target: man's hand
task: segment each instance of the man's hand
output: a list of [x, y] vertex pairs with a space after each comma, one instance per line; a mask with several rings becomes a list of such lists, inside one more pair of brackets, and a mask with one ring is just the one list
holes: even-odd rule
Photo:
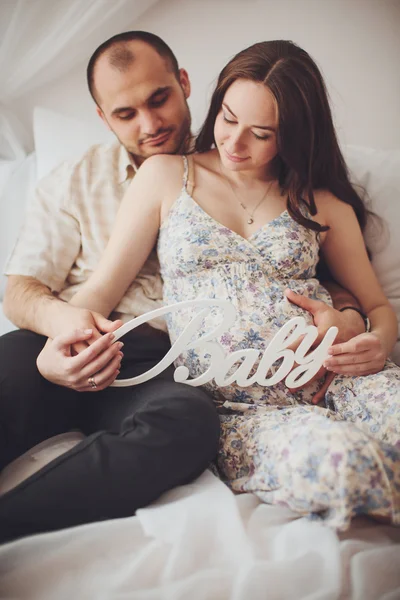
[[[37, 359], [37, 367], [43, 377], [56, 384], [82, 392], [102, 390], [110, 385], [115, 379], [119, 372], [121, 360], [123, 356], [121, 350], [123, 343], [119, 342], [113, 343], [114, 335], [111, 333], [101, 336], [96, 340], [91, 340], [93, 333], [92, 329], [76, 330], [67, 334], [60, 334], [52, 340], [49, 338]], [[84, 349], [77, 355], [73, 355], [72, 348], [78, 345], [84, 345]], [[95, 386], [91, 385], [89, 378], [94, 378]], [[90, 339], [92, 343], [87, 345]]]
[[338, 327], [338, 334], [335, 343], [340, 342], [346, 342], [352, 338], [365, 332], [365, 326], [362, 317], [355, 311], [345, 311], [341, 312], [322, 301], [316, 300], [297, 294], [290, 289], [286, 289], [285, 294], [289, 301], [310, 313], [312, 315], [314, 323], [318, 330], [318, 335], [315, 346], [320, 342], [330, 327], [334, 326]]
[[[9, 275], [4, 298], [3, 308], [6, 315], [19, 329], [28, 329], [46, 337], [53, 339], [60, 333], [67, 333], [75, 329], [93, 329], [93, 341], [99, 338], [102, 333], [111, 332], [118, 328], [122, 323], [121, 321], [112, 322], [101, 314], [82, 308], [77, 307], [61, 300], [45, 285], [33, 277], [14, 275]], [[88, 343], [83, 344], [79, 343], [76, 348], [77, 352], [87, 347]]]
[[[322, 301], [314, 300], [298, 294], [289, 289], [285, 289], [285, 294], [289, 301], [307, 311], [312, 315], [314, 323], [318, 330], [318, 336], [314, 344], [315, 346], [319, 344], [330, 327], [334, 326], [338, 327], [338, 334], [335, 341], [340, 342], [346, 342], [365, 331], [365, 326], [362, 318], [356, 311], [346, 311], [340, 312]], [[324, 377], [324, 382], [321, 388], [313, 397], [312, 403], [317, 404], [323, 399], [328, 388], [335, 376], [335, 372], [329, 372], [323, 366], [310, 382]], [[301, 342], [301, 338], [291, 348], [294, 352]], [[331, 346], [332, 349], [337, 346]]]
[[60, 334], [70, 334], [72, 330], [92, 330], [92, 335], [85, 339], [79, 340], [72, 344], [72, 354], [78, 354], [103, 336], [101, 334], [113, 332], [122, 325], [122, 321], [118, 320], [114, 321], [107, 319], [99, 313], [64, 303], [58, 308], [56, 317], [53, 315], [50, 339], [54, 338]]

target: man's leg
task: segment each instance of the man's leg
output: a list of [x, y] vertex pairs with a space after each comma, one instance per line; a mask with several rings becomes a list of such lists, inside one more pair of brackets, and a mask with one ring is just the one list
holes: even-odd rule
[[[36, 532], [47, 531], [103, 519], [128, 516], [154, 500], [166, 490], [190, 481], [201, 473], [215, 456], [218, 447], [219, 419], [211, 400], [203, 390], [174, 382], [171, 369], [158, 378], [141, 385], [127, 388], [109, 388], [102, 392], [80, 395], [86, 414], [86, 422], [83, 427], [88, 436], [85, 440], [27, 479], [14, 489], [0, 497], [0, 542]], [[161, 335], [148, 338], [125, 337], [123, 377], [132, 376], [147, 370], [161, 359], [169, 347], [167, 338]]]
[[72, 390], [54, 385], [43, 378], [36, 367], [36, 360], [47, 338], [26, 330], [17, 330], [0, 337], [0, 469], [38, 443], [50, 437], [77, 427], [77, 410], [79, 406], [79, 394]]

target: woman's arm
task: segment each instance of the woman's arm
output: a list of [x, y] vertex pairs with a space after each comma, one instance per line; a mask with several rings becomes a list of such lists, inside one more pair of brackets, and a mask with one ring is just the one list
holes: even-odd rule
[[[392, 349], [397, 337], [397, 322], [395, 314], [383, 292], [375, 274], [367, 254], [362, 234], [354, 212], [351, 207], [329, 194], [324, 194], [320, 206], [325, 222], [330, 228], [323, 238], [322, 249], [325, 259], [336, 281], [353, 294], [360, 304], [361, 308], [369, 317], [371, 324], [371, 333], [359, 335], [345, 344], [339, 344], [333, 354], [345, 354], [350, 352], [361, 355], [357, 358], [369, 361], [372, 354], [378, 355], [381, 368]], [[375, 337], [376, 342], [371, 348], [371, 334]], [[363, 372], [361, 367], [353, 372]], [[328, 366], [333, 366], [336, 362], [331, 362]], [[363, 355], [364, 349], [368, 355]], [[337, 358], [336, 365], [340, 363]]]
[[121, 203], [112, 232], [110, 239], [95, 271], [71, 300], [71, 304], [96, 311], [106, 316], [114, 309], [144, 264], [155, 244], [160, 224], [160, 212], [163, 195], [161, 184], [165, 170], [163, 163], [165, 157], [157, 156], [146, 160], [135, 176]]

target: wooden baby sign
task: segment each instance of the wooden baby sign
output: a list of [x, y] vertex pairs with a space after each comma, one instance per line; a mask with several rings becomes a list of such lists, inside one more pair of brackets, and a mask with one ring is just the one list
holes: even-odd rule
[[[149, 380], [159, 374], [173, 363], [183, 351], [195, 348], [203, 354], [209, 356], [209, 365], [205, 372], [193, 379], [189, 379], [189, 369], [185, 366], [180, 366], [175, 369], [174, 378], [176, 382], [180, 382], [193, 386], [200, 386], [214, 379], [218, 387], [223, 387], [236, 382], [240, 387], [247, 387], [256, 383], [262, 386], [271, 386], [283, 380], [289, 388], [296, 388], [304, 385], [319, 371], [338, 332], [337, 327], [331, 327], [317, 347], [311, 351], [310, 350], [318, 335], [317, 327], [307, 324], [304, 318], [300, 316], [290, 319], [273, 337], [264, 352], [250, 348], [227, 353], [216, 339], [228, 331], [236, 320], [236, 309], [228, 300], [205, 300], [184, 301], [157, 309], [134, 319], [120, 327], [115, 333], [115, 341], [140, 325], [154, 318], [189, 307], [201, 308], [184, 329], [163, 359], [155, 366], [141, 375], [128, 379], [115, 380], [112, 386], [121, 387], [139, 384]], [[206, 333], [199, 334], [199, 328], [210, 310], [216, 307], [221, 309], [222, 317], [219, 324]], [[305, 336], [295, 351], [289, 348], [301, 336]], [[258, 366], [254, 374], [249, 376], [258, 361]], [[280, 359], [279, 367], [273, 367], [274, 363]], [[238, 367], [232, 372], [234, 365]]]

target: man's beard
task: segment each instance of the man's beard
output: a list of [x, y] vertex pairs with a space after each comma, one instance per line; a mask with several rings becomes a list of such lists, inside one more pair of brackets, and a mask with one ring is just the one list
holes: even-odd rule
[[[143, 161], [151, 156], [162, 153], [167, 154], [183, 154], [189, 151], [191, 138], [191, 118], [188, 106], [182, 123], [177, 132], [172, 130], [172, 135], [174, 138], [174, 143], [173, 148], [168, 149], [164, 149], [162, 145], [159, 147], [155, 147], [153, 152], [143, 154], [141, 153], [142, 145], [141, 143], [135, 148], [125, 144], [116, 136], [120, 142], [137, 165], [141, 164]], [[148, 139], [154, 139], [159, 136], [168, 131], [168, 127], [160, 130], [153, 136], [146, 138]]]

